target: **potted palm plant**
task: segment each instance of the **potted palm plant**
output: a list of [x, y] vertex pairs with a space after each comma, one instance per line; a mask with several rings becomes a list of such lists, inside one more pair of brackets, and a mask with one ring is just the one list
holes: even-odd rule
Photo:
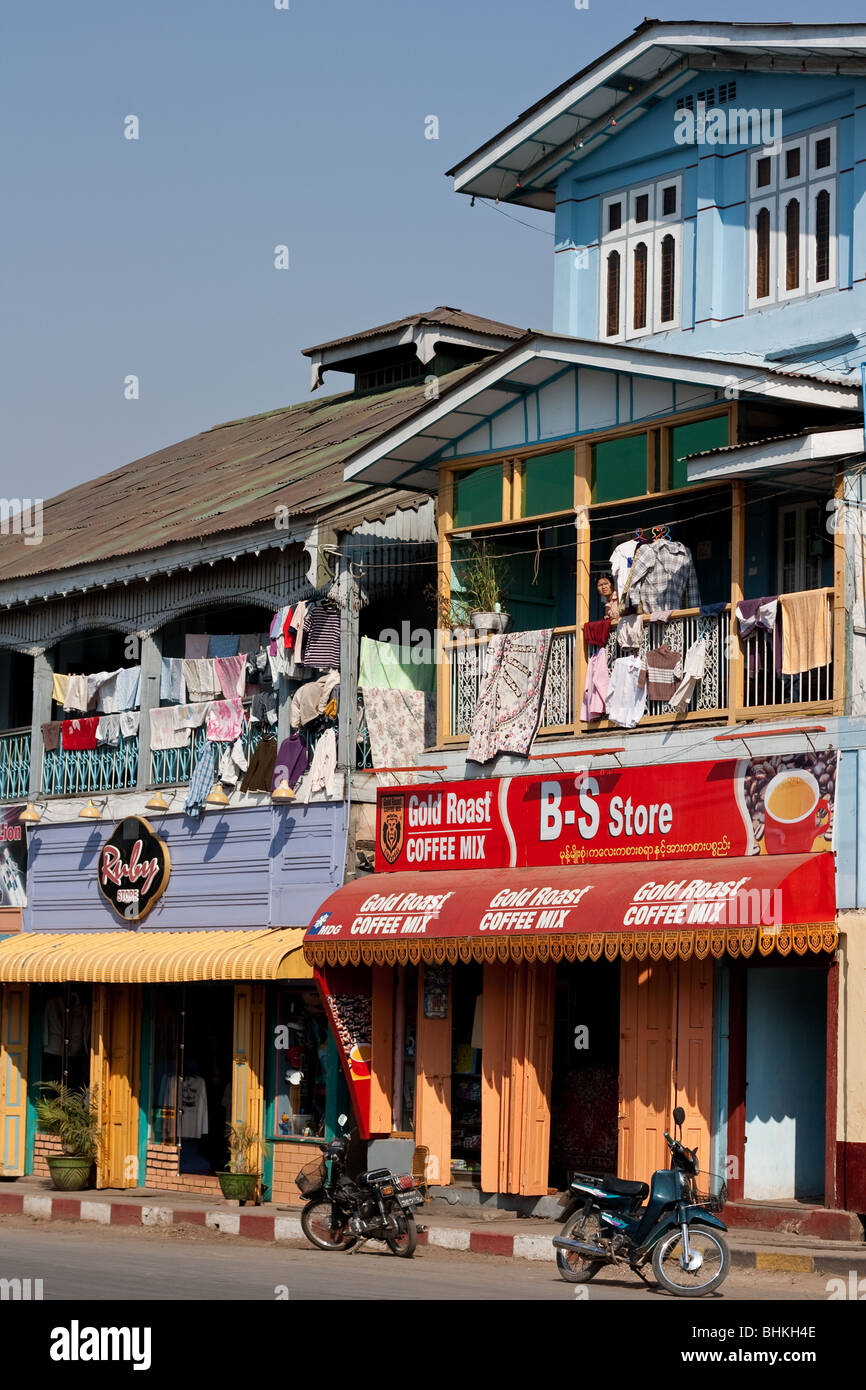
[[95, 1097], [85, 1087], [74, 1091], [61, 1082], [39, 1083], [43, 1094], [35, 1103], [39, 1131], [59, 1137], [63, 1154], [48, 1155], [47, 1162], [53, 1185], [58, 1190], [75, 1191], [87, 1188], [92, 1182], [92, 1171], [102, 1140], [103, 1130]]
[[230, 1155], [229, 1169], [217, 1174], [223, 1196], [228, 1200], [237, 1200], [242, 1204], [249, 1201], [258, 1201], [262, 1174], [258, 1164], [260, 1153], [267, 1147], [256, 1129], [244, 1122], [230, 1124], [227, 1131]]
[[472, 626], [479, 632], [506, 632], [511, 617], [504, 609], [506, 595], [503, 587], [504, 569], [502, 559], [483, 542], [474, 542], [468, 558], [462, 569], [461, 581], [463, 590], [462, 598], [471, 615]]

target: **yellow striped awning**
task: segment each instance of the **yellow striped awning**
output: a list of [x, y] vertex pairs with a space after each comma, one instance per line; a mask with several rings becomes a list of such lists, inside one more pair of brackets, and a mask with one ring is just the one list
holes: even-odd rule
[[0, 941], [0, 983], [62, 983], [70, 981], [128, 984], [223, 981], [252, 981], [311, 978], [313, 971], [301, 952], [304, 928], [280, 928], [263, 930], [139, 931], [68, 933], [21, 933]]

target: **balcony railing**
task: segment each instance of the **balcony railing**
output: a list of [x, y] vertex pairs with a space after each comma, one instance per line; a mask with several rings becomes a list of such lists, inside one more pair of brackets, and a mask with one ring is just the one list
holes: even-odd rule
[[[222, 755], [233, 746], [233, 742], [208, 742], [206, 735], [206, 729], [204, 725], [192, 730], [190, 739], [186, 746], [179, 748], [153, 750], [151, 754], [151, 784], [160, 786], [181, 785], [188, 783], [201, 751], [207, 746], [211, 748], [215, 777]], [[251, 723], [249, 707], [245, 705], [242, 720], [240, 737], [245, 755], [248, 760], [265, 732], [262, 723]]]
[[23, 798], [29, 794], [31, 756], [31, 730], [26, 727], [3, 732], [0, 736], [0, 800], [14, 800]]
[[[742, 645], [732, 629], [729, 605], [718, 615], [702, 616], [697, 608], [673, 613], [666, 624], [644, 624], [640, 655], [664, 643], [684, 656], [700, 637], [706, 640], [704, 677], [697, 683], [684, 715], [690, 719], [725, 718], [733, 721], [758, 715], [800, 710], [832, 703], [835, 694], [833, 652], [833, 590], [825, 590], [830, 638], [826, 661], [814, 670], [798, 675], [776, 675], [776, 649], [782, 639], [779, 624], [767, 640], [756, 638], [761, 646], [761, 665], [750, 673], [749, 645]], [[444, 740], [457, 743], [467, 740], [483, 677], [488, 636], [465, 635], [444, 643], [440, 678], [445, 681]], [[582, 691], [579, 687], [577, 632], [574, 627], [555, 629], [543, 700], [539, 734], [571, 732], [576, 735], [589, 729], [610, 727], [605, 719], [583, 724], [579, 717]], [[649, 701], [641, 725], [673, 722], [680, 717], [665, 702]], [[607, 646], [609, 666], [619, 654], [613, 629]], [[740, 658], [739, 670], [733, 661]]]
[[137, 781], [140, 737], [136, 734], [127, 738], [121, 737], [117, 745], [102, 745], [92, 750], [56, 750], [43, 752], [42, 789], [44, 795], [72, 795], [134, 788]]

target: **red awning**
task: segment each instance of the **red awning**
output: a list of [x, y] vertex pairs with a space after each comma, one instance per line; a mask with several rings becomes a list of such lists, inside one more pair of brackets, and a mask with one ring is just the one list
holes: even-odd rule
[[304, 952], [315, 965], [512, 959], [565, 960], [675, 957], [798, 953], [828, 951], [836, 946], [834, 856], [829, 853], [536, 869], [448, 871], [422, 874], [401, 872], [367, 875], [346, 885], [328, 898], [304, 938]]

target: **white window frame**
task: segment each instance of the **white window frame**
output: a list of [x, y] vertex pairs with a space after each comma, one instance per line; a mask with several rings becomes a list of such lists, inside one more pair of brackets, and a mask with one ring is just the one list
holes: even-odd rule
[[[681, 328], [682, 323], [683, 227], [683, 179], [681, 174], [674, 174], [601, 197], [601, 221], [598, 299], [599, 341], [618, 342], [637, 339]], [[660, 292], [660, 248], [662, 239], [670, 232], [675, 239], [674, 318], [662, 325], [659, 320]], [[642, 242], [647, 243], [647, 321], [645, 329], [633, 329], [634, 297], [633, 259], [635, 247]], [[620, 251], [622, 268], [620, 287], [619, 333], [607, 335], [607, 256], [612, 249]], [[622, 226], [614, 231], [606, 231], [610, 205], [621, 202], [623, 209]], [[649, 219], [641, 224], [635, 221], [635, 202], [642, 194], [648, 197]], [[676, 208], [674, 213], [662, 214], [663, 189], [676, 188]]]
[[[807, 228], [809, 213], [809, 208], [802, 185], [785, 190], [778, 198], [778, 280], [777, 291], [779, 300], [791, 300], [805, 295], [808, 272], [808, 241]], [[798, 202], [800, 211], [799, 224], [799, 284], [795, 289], [787, 290], [787, 207], [792, 200]]]
[[[838, 288], [838, 133], [835, 125], [807, 132], [782, 142], [777, 146], [765, 146], [751, 153], [749, 159], [749, 195], [747, 238], [747, 306], [751, 311]], [[800, 285], [793, 291], [785, 287], [786, 270], [785, 213], [792, 191], [800, 199]], [[815, 204], [818, 193], [826, 189], [830, 197], [829, 277], [819, 283], [816, 278]], [[759, 298], [756, 293], [757, 265], [756, 215], [764, 206], [770, 210], [770, 295]], [[790, 179], [785, 178], [785, 156], [792, 147], [801, 149], [800, 174]], [[825, 138], [831, 141], [831, 163], [822, 170], [815, 169], [816, 145]], [[758, 161], [763, 158], [771, 158], [771, 181], [759, 190], [756, 182]]]
[[[654, 278], [655, 287], [653, 292], [655, 333], [664, 332], [676, 329], [681, 326], [682, 247], [682, 225], [670, 223], [655, 231]], [[661, 300], [662, 242], [668, 235], [674, 238], [674, 311], [672, 319], [662, 322], [660, 318]]]
[[[815, 502], [803, 501], [781, 505], [777, 510], [777, 570], [776, 593], [796, 593], [805, 591], [807, 587], [809, 557], [806, 552], [807, 532], [806, 522], [809, 511], [815, 509]], [[794, 565], [795, 573], [794, 588], [785, 588], [784, 573], [784, 517], [789, 514], [795, 515], [795, 556]], [[811, 587], [820, 588], [821, 560], [817, 562], [818, 583]]]
[[[626, 325], [628, 338], [638, 338], [650, 335], [654, 332], [654, 238], [656, 234], [650, 230], [642, 235], [634, 235], [627, 243], [627, 264]], [[647, 245], [647, 264], [646, 273], [647, 287], [646, 326], [640, 330], [633, 327], [635, 282], [634, 271], [634, 252], [641, 243]]]
[[[748, 301], [750, 308], [759, 308], [774, 303], [776, 298], [777, 252], [776, 220], [777, 216], [777, 200], [774, 194], [764, 199], [757, 199], [750, 205], [749, 244], [748, 264], [749, 268]], [[757, 216], [765, 208], [770, 215], [768, 295], [759, 297], [757, 293]]]

